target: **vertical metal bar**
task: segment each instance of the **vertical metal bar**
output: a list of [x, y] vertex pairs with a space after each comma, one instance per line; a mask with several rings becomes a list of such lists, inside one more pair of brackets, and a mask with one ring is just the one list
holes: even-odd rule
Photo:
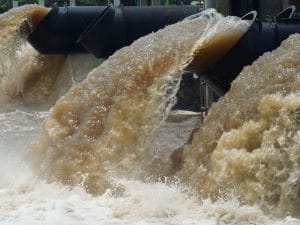
[[42, 6], [45, 6], [45, 0], [38, 0], [38, 4]]
[[114, 1], [114, 6], [120, 6], [120, 0], [114, 0], [113, 3]]
[[70, 6], [76, 6], [76, 4], [75, 0], [70, 0], [69, 3]]
[[12, 6], [13, 8], [17, 8], [18, 6], [18, 1], [13, 0], [12, 2]]
[[205, 0], [205, 4], [203, 5], [205, 5], [205, 9], [212, 8], [216, 8], [216, 0]]
[[202, 77], [200, 77], [200, 106], [201, 120], [203, 123], [204, 118], [207, 114], [207, 87], [205, 79]]

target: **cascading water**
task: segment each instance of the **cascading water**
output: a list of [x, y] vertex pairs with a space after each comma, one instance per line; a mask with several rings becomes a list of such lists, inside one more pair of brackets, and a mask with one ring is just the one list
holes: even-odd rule
[[[47, 55], [41, 55], [27, 42], [26, 38], [33, 29], [36, 24], [41, 21], [44, 16], [48, 13], [47, 9], [42, 7], [29, 5], [21, 8], [14, 9], [5, 14], [0, 15], [0, 82], [0, 103], [1, 105], [0, 112], [5, 112], [17, 109], [24, 109], [32, 111], [39, 110], [47, 110], [54, 104], [57, 99], [69, 89], [73, 82], [70, 75], [73, 73], [72, 66], [77, 62], [76, 70], [76, 74], [79, 78], [90, 70], [88, 64], [92, 62], [91, 56], [79, 56]], [[78, 63], [79, 60], [83, 60], [87, 63]]]
[[[242, 72], [227, 95], [214, 105], [204, 123], [200, 124], [198, 116], [193, 114], [182, 116], [175, 112], [166, 119], [173, 104], [181, 73], [185, 68], [202, 71], [222, 57], [239, 39], [248, 27], [248, 23], [233, 17], [224, 17], [213, 11], [206, 11], [198, 18], [181, 22], [149, 35], [120, 50], [91, 72], [83, 82], [77, 83], [89, 66], [81, 65], [79, 73], [75, 68], [77, 57], [53, 56], [41, 56], [25, 42], [26, 33], [46, 14], [46, 9], [35, 6], [27, 6], [0, 16], [0, 60], [0, 98], [2, 107], [0, 117], [0, 152], [2, 176], [0, 180], [0, 224], [299, 224], [300, 220], [289, 216], [299, 217], [299, 169], [298, 126], [299, 122], [298, 71], [299, 34], [292, 36], [277, 50], [262, 57]], [[50, 106], [71, 84], [75, 84], [53, 107], [49, 113], [38, 111]], [[182, 146], [194, 126], [199, 126], [182, 150], [171, 151]], [[25, 147], [33, 139], [26, 153], [26, 164], [23, 156]], [[7, 26], [14, 20], [14, 30]], [[18, 111], [10, 112], [15, 109], [32, 111], [30, 112]], [[39, 123], [46, 118], [41, 129]], [[87, 57], [84, 61], [91, 62]]]
[[[109, 185], [110, 173], [129, 175], [135, 177], [144, 152], [148, 145], [151, 137], [167, 116], [171, 106], [175, 103], [175, 96], [182, 71], [192, 59], [194, 52], [198, 57], [208, 56], [211, 49], [219, 46], [220, 36], [224, 38], [227, 48], [234, 45], [248, 27], [248, 23], [232, 17], [225, 18], [214, 12], [209, 12], [195, 20], [187, 20], [177, 24], [169, 26], [162, 30], [139, 39], [130, 46], [120, 50], [91, 72], [85, 80], [79, 84], [72, 87], [65, 96], [60, 99], [51, 110], [49, 117], [44, 124], [44, 131], [29, 148], [28, 158], [33, 164], [35, 170], [50, 181], [59, 181], [71, 185], [83, 183], [89, 192], [96, 193], [105, 191]], [[219, 31], [213, 33], [209, 28]], [[203, 63], [203, 67], [208, 65]]]
[[200, 129], [194, 133], [190, 142], [173, 155], [174, 167], [179, 171], [175, 174], [196, 188], [204, 197], [217, 198], [229, 192], [233, 192], [242, 202], [259, 205], [270, 213], [277, 215], [287, 215], [300, 216], [300, 185], [299, 110], [300, 103], [299, 92], [300, 59], [298, 55], [300, 48], [300, 35], [293, 35], [276, 50], [262, 56], [250, 66], [246, 67], [232, 84], [230, 91], [215, 105], [211, 109]]
[[26, 106], [27, 105], [38, 106], [45, 102], [49, 96], [57, 75], [63, 64], [65, 56], [44, 56], [39, 54], [27, 43], [26, 38], [27, 34], [31, 31], [35, 24], [37, 23], [47, 14], [48, 10], [44, 8], [36, 6], [27, 6], [21, 9], [15, 9], [6, 14], [1, 15], [0, 20], [0, 26], [1, 30], [0, 37], [0, 47], [1, 51], [0, 58], [0, 78], [1, 92], [0, 103], [4, 106], [0, 110], [1, 112], [11, 110], [21, 104]]

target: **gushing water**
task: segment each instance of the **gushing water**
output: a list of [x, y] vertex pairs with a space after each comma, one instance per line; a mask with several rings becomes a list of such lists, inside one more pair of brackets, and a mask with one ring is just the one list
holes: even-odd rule
[[[0, 94], [0, 103], [1, 105], [0, 112], [6, 112], [18, 109], [23, 109], [32, 111], [41, 110], [48, 110], [55, 102], [58, 98], [68, 90], [73, 83], [72, 76], [75, 70], [78, 77], [89, 72], [87, 64], [92, 61], [90, 56], [79, 56], [47, 55], [41, 55], [28, 43], [26, 39], [29, 34], [48, 12], [48, 9], [38, 6], [29, 5], [19, 8], [13, 9], [4, 14], [0, 15]], [[79, 59], [84, 62], [78, 63]], [[76, 62], [78, 66], [74, 66]]]
[[[203, 124], [200, 124], [198, 115], [173, 113], [168, 117], [175, 98], [181, 73], [185, 70], [202, 72], [221, 58], [239, 39], [248, 27], [248, 23], [233, 17], [224, 17], [213, 11], [204, 12], [199, 18], [184, 21], [142, 38], [117, 52], [97, 68], [91, 71], [83, 82], [77, 83], [89, 66], [83, 65], [79, 72], [73, 68], [78, 57], [52, 56], [42, 56], [26, 43], [26, 36], [47, 12], [43, 7], [27, 6], [0, 16], [0, 38], [1, 48], [10, 52], [1, 51], [0, 80], [0, 100], [4, 107], [0, 116], [0, 153], [1, 163], [0, 170], [3, 174], [0, 179], [0, 224], [213, 224], [300, 224], [299, 220], [288, 216], [299, 217], [299, 166], [300, 162], [298, 139], [299, 116], [298, 71], [299, 35], [294, 35], [275, 51], [265, 55], [252, 65], [246, 68], [234, 82], [230, 92], [213, 107]], [[49, 107], [71, 84], [75, 84], [53, 107], [49, 112], [6, 112], [18, 108], [32, 111]], [[173, 151], [184, 143], [195, 126], [189, 141], [181, 150]], [[27, 163], [23, 159], [24, 148], [34, 139], [26, 153]], [[20, 60], [20, 67], [14, 67], [12, 61]], [[42, 128], [38, 125], [47, 116]], [[10, 30], [9, 24], [14, 24], [15, 28]]]
[[[48, 118], [45, 122], [43, 132], [31, 146], [27, 156], [33, 164], [35, 170], [50, 181], [60, 181], [67, 184], [76, 184], [83, 183], [90, 193], [101, 193], [109, 187], [111, 172], [122, 175], [135, 177], [139, 175], [139, 168], [142, 157], [151, 137], [165, 119], [175, 102], [175, 96], [183, 69], [192, 61], [194, 54], [200, 58], [212, 52], [211, 48], [219, 46], [220, 37], [224, 37], [225, 43], [233, 45], [248, 27], [248, 23], [232, 17], [223, 17], [212, 10], [193, 20], [186, 20], [177, 24], [169, 26], [162, 30], [141, 38], [128, 47], [121, 49], [108, 59], [100, 66], [92, 71], [84, 81], [72, 87], [67, 94], [60, 99], [52, 109]], [[220, 28], [218, 32], [211, 32], [215, 27]], [[165, 175], [161, 170], [161, 176]], [[202, 63], [198, 63], [200, 68]]]
[[0, 109], [1, 113], [16, 108], [16, 105], [20, 105], [38, 107], [47, 101], [53, 87], [59, 71], [64, 63], [65, 57], [63, 56], [49, 56], [41, 55], [28, 44], [26, 40], [27, 35], [31, 32], [35, 25], [46, 15], [48, 11], [46, 8], [35, 6], [25, 6], [25, 7], [12, 10], [7, 13], [0, 16], [0, 27], [1, 31], [0, 36], [0, 94], [1, 92], [0, 101], [1, 105], [6, 105]]
[[297, 34], [284, 41], [278, 49], [259, 58], [253, 65], [246, 67], [232, 84], [230, 91], [215, 105], [211, 109], [201, 128], [193, 134], [192, 139], [188, 144], [174, 154], [174, 167], [178, 169], [177, 175], [196, 188], [203, 197], [217, 198], [231, 191], [244, 203], [260, 205], [264, 209], [275, 215], [287, 215], [300, 216], [300, 182], [299, 113], [300, 101], [299, 94], [300, 36]]

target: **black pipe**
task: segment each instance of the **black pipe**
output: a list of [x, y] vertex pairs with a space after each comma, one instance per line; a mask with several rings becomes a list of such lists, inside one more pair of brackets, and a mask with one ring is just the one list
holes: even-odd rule
[[289, 19], [297, 17], [296, 16], [296, 7], [294, 6], [290, 6], [286, 8], [276, 15], [276, 19], [279, 20]]
[[252, 24], [247, 32], [233, 48], [225, 55], [223, 59], [214, 66], [211, 71], [207, 71], [207, 78], [216, 85], [219, 89], [225, 93], [229, 90], [232, 81], [240, 72], [244, 66], [252, 64], [257, 58], [266, 52], [274, 50], [280, 45], [282, 41], [289, 37], [289, 35], [296, 33], [300, 33], [300, 18], [295, 17], [294, 15], [283, 18], [269, 17], [268, 19], [261, 21], [256, 18], [257, 13], [254, 10], [243, 19], [252, 19]]
[[122, 6], [118, 7], [108, 6], [78, 6], [74, 7], [54, 7], [45, 18], [28, 37], [29, 42], [41, 53], [48, 54], [61, 54], [85, 52], [89, 52], [93, 54], [97, 57], [108, 57], [116, 50], [131, 43], [138, 38], [142, 36], [162, 28], [167, 25], [177, 22], [190, 15], [199, 12], [199, 6], [174, 6], [146, 7]]
[[85, 52], [86, 50], [80, 45], [76, 43], [78, 38], [85, 28], [107, 8], [107, 6], [101, 6], [97, 7], [89, 6], [83, 6], [79, 7], [54, 7], [29, 36], [28, 39], [32, 46], [41, 53], [48, 54], [65, 54], [79, 52]]

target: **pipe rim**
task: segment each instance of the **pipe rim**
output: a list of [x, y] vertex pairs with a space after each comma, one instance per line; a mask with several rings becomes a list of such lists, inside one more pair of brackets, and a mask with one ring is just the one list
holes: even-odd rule
[[290, 6], [283, 10], [279, 13], [276, 15], [276, 19], [291, 19], [294, 15], [296, 11], [296, 7], [293, 5], [291, 6]]

